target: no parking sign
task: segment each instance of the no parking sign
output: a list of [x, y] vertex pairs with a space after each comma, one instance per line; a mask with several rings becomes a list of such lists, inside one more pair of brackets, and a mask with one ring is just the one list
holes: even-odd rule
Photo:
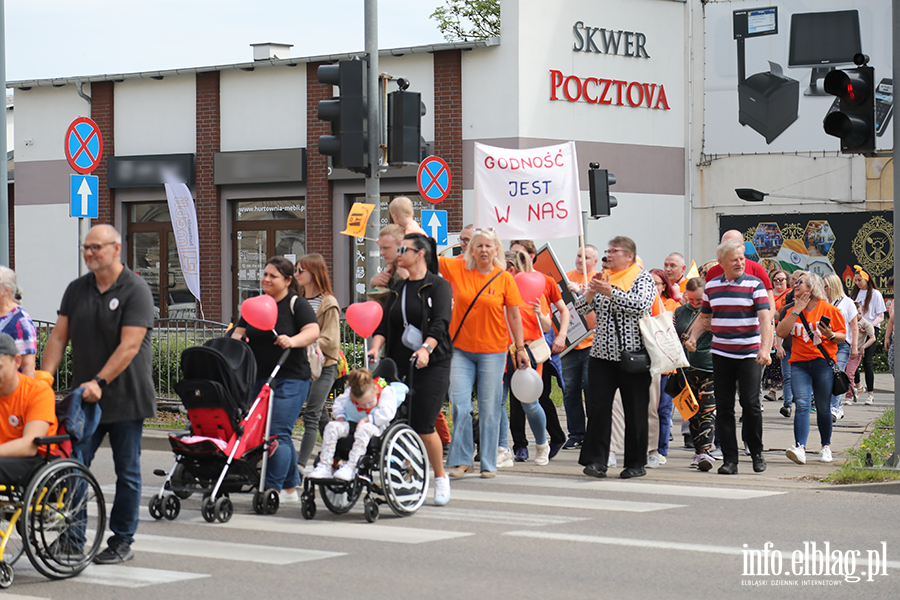
[[430, 203], [436, 204], [446, 199], [450, 192], [452, 179], [449, 167], [444, 160], [436, 156], [430, 156], [421, 162], [417, 174], [417, 184], [420, 195]]

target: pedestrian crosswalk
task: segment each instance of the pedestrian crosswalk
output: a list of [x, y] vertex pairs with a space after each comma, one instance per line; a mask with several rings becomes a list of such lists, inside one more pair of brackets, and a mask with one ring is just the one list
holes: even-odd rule
[[[231, 563], [283, 566], [307, 562], [335, 560], [362, 552], [360, 543], [403, 545], [437, 544], [480, 535], [495, 535], [601, 544], [627, 543], [615, 538], [582, 537], [560, 528], [610, 512], [641, 514], [683, 509], [697, 500], [747, 501], [784, 493], [764, 490], [676, 485], [672, 484], [504, 474], [488, 483], [472, 478], [454, 483], [450, 506], [425, 505], [410, 519], [393, 518], [389, 510], [383, 509], [386, 516], [374, 524], [364, 523], [361, 504], [345, 516], [330, 515], [320, 503], [317, 520], [303, 521], [296, 506], [283, 506], [276, 515], [263, 516], [252, 513], [249, 495], [234, 496], [235, 513], [228, 523], [206, 523], [198, 509], [199, 496], [186, 500], [176, 522], [152, 520], [145, 507], [140, 514], [142, 523], [133, 546], [138, 560], [125, 565], [105, 566], [92, 565], [71, 583], [134, 589], [175, 582], [186, 582], [210, 577], [207, 560]], [[16, 580], [43, 580], [24, 559], [16, 564]], [[158, 562], [154, 556], [185, 557], [184, 568], [172, 567], [172, 561]], [[116, 487], [109, 485], [102, 487], [110, 508]], [[147, 487], [142, 494], [147, 499], [159, 489]], [[167, 568], [149, 568], [156, 563]]]

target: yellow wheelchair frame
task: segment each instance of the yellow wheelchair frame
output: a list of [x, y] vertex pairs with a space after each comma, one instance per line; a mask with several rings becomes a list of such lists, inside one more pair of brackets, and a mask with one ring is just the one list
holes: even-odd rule
[[[100, 551], [107, 520], [104, 498], [99, 484], [89, 470], [79, 461], [68, 458], [56, 458], [51, 455], [32, 474], [26, 487], [0, 484], [0, 588], [9, 588], [14, 578], [13, 564], [25, 553], [36, 570], [50, 579], [63, 579], [73, 577], [85, 569]], [[35, 445], [48, 446], [69, 440], [67, 435], [38, 438]]]

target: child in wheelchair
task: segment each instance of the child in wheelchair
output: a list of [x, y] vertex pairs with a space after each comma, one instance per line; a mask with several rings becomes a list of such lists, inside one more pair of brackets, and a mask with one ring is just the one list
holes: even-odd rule
[[[333, 419], [324, 429], [322, 446], [317, 466], [309, 475], [309, 479], [336, 479], [344, 481], [351, 481], [356, 477], [359, 461], [365, 455], [370, 439], [380, 435], [384, 432], [396, 415], [398, 406], [402, 400], [398, 395], [397, 389], [381, 378], [374, 378], [372, 373], [367, 369], [361, 368], [350, 372], [347, 377], [347, 389], [334, 402], [332, 411]], [[354, 441], [347, 460], [335, 472], [333, 466], [338, 440], [349, 436], [353, 432]]]

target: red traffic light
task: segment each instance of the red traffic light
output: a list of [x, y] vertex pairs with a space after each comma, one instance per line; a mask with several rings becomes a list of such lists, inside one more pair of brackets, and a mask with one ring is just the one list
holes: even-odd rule
[[871, 86], [864, 73], [860, 73], [861, 69], [855, 69], [851, 70], [836, 70], [831, 72], [825, 77], [824, 86], [826, 93], [839, 97], [843, 101], [855, 105], [863, 103], [869, 95], [873, 93]]

